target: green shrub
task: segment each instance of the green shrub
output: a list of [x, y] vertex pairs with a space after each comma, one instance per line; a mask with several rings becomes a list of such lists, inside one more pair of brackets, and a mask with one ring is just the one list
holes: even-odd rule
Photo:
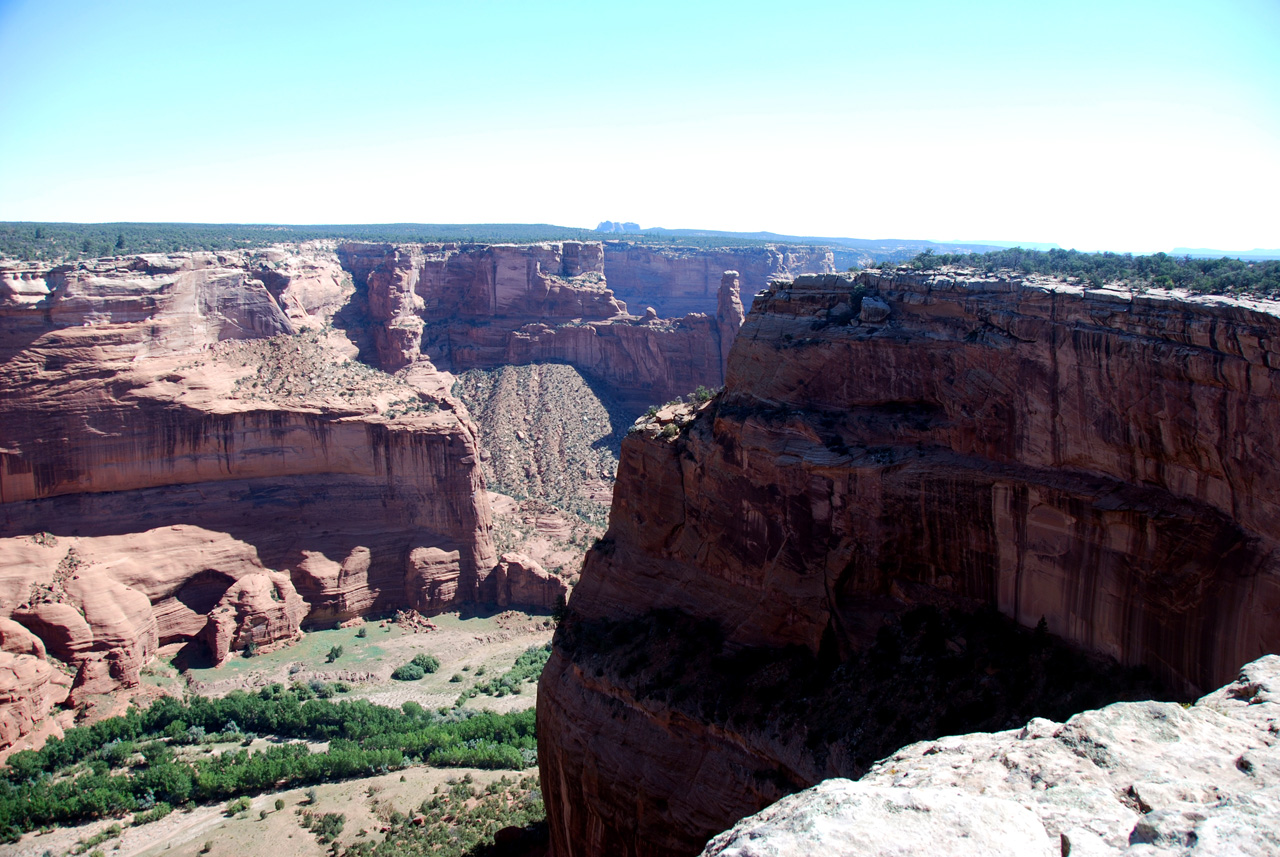
[[136, 813], [133, 818], [132, 824], [136, 826], [162, 819], [171, 813], [173, 808], [169, 803], [161, 801], [155, 804], [155, 806], [148, 810]]
[[391, 679], [401, 681], [411, 681], [418, 680], [424, 677], [425, 671], [418, 665], [411, 663], [400, 666], [391, 673]]
[[424, 653], [420, 653], [413, 658], [411, 663], [418, 666], [423, 669], [426, 674], [435, 673], [440, 668], [440, 662], [436, 657]]
[[247, 796], [242, 796], [227, 803], [224, 809], [225, 814], [229, 816], [233, 816], [241, 812], [247, 811], [251, 805], [251, 799]]
[[436, 672], [440, 666], [439, 660], [431, 654], [419, 653], [410, 662], [397, 668], [392, 674], [393, 679], [403, 681], [411, 681], [423, 678], [426, 674]]

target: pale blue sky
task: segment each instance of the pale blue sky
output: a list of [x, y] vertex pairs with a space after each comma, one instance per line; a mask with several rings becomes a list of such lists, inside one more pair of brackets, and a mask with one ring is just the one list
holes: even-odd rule
[[665, 226], [849, 236], [1042, 241], [1088, 249], [1151, 250], [1193, 245], [1237, 249], [1280, 246], [1280, 3], [1275, 0], [1032, 3], [864, 2], [433, 3], [98, 2], [0, 0], [0, 219], [330, 223], [363, 222], [545, 222], [584, 227], [612, 218]]

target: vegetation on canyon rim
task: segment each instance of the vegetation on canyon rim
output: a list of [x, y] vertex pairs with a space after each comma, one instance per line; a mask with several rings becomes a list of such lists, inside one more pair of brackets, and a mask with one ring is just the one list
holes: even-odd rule
[[[1013, 248], [979, 254], [935, 254], [927, 252], [915, 256], [908, 264], [914, 270], [933, 270], [945, 266], [974, 268], [989, 273], [1012, 272], [1022, 274], [1042, 274], [1072, 278], [1094, 287], [1116, 282], [1139, 288], [1182, 289], [1201, 294], [1242, 294], [1272, 297], [1280, 295], [1280, 260], [1247, 262], [1234, 258], [1204, 259], [1172, 256], [1162, 253], [1145, 256], [1111, 253], [1084, 253], [1073, 250], [1056, 249], [1041, 251]], [[879, 267], [892, 269], [896, 263], [885, 262]]]
[[482, 787], [474, 783], [470, 775], [450, 782], [448, 789], [439, 789], [408, 815], [393, 811], [389, 819], [389, 828], [381, 842], [361, 841], [343, 850], [342, 857], [398, 857], [402, 855], [429, 854], [438, 857], [480, 856], [499, 853], [493, 842], [498, 831], [509, 827], [523, 830], [512, 845], [530, 847], [546, 840], [545, 810], [537, 778], [530, 776], [516, 780], [503, 777]]
[[[11, 756], [5, 778], [0, 781], [0, 836], [10, 842], [25, 831], [41, 827], [195, 801], [214, 801], [286, 787], [388, 771], [421, 761], [433, 766], [523, 770], [536, 761], [533, 710], [500, 714], [462, 709], [427, 710], [408, 702], [399, 710], [357, 700], [336, 702], [310, 698], [276, 683], [255, 694], [238, 691], [219, 699], [193, 698], [185, 702], [165, 697], [148, 708], [67, 731], [62, 739], [50, 739], [40, 751], [21, 751]], [[245, 743], [258, 733], [284, 741], [257, 752], [229, 749], [219, 754], [189, 756], [177, 750], [186, 745], [231, 741]], [[313, 752], [305, 741], [329, 742], [324, 752]]]
[[[245, 250], [278, 243], [295, 243], [323, 239], [399, 243], [530, 243], [548, 241], [600, 241], [624, 237], [592, 230], [541, 224], [384, 224], [310, 225], [165, 223], [64, 223], [0, 222], [0, 256], [31, 261], [62, 262], [124, 254]], [[625, 242], [634, 244], [709, 247], [736, 246], [765, 246], [773, 241], [725, 236], [670, 235], [649, 233], [625, 233]]]

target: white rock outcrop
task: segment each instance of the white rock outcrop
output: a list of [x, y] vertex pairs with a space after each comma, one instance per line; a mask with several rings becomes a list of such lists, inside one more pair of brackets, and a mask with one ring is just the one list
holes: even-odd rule
[[710, 840], [703, 857], [785, 857], [818, 854], [848, 857], [979, 855], [1172, 857], [1176, 855], [1280, 855], [1280, 656], [1268, 655], [1243, 667], [1237, 680], [1186, 708], [1176, 703], [1120, 703], [1076, 715], [1063, 724], [1036, 718], [1020, 730], [964, 735], [913, 744], [876, 764], [860, 781], [833, 779], [786, 798]]

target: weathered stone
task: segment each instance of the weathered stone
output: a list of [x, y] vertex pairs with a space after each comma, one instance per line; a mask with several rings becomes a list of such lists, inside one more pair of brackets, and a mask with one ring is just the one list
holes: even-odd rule
[[890, 316], [891, 309], [888, 303], [878, 297], [866, 297], [862, 300], [859, 315], [861, 321], [874, 324], [883, 322]]
[[56, 705], [61, 704], [67, 697], [70, 680], [47, 662], [34, 656], [3, 651], [0, 655], [0, 747], [6, 747], [34, 730]]
[[788, 797], [711, 840], [703, 854], [707, 857], [808, 857], [822, 854], [831, 857], [903, 857], [945, 854], [951, 857], [1057, 857], [1060, 852], [1034, 814], [1013, 801], [939, 788], [885, 788], [836, 779], [828, 781], [799, 794]]
[[[1280, 474], [1265, 427], [1280, 422], [1280, 380], [1257, 343], [1280, 341], [1280, 313], [1273, 304], [1216, 298], [1092, 295], [1071, 287], [947, 271], [934, 274], [814, 275], [775, 285], [756, 301], [731, 351], [725, 393], [674, 436], [654, 424], [625, 440], [608, 534], [587, 558], [571, 611], [585, 621], [618, 621], [670, 609], [716, 624], [729, 647], [798, 648], [838, 662], [868, 648], [889, 617], [921, 604], [970, 610], [990, 606], [1030, 629], [1043, 618], [1048, 631], [1080, 649], [1149, 668], [1180, 695], [1198, 694], [1231, 678], [1239, 664], [1280, 647], [1280, 543]], [[678, 854], [718, 816], [721, 828], [776, 797], [764, 771], [780, 770], [791, 783], [817, 763], [779, 736], [757, 734], [750, 723], [702, 722], [655, 704], [640, 705], [623, 679], [585, 673], [556, 649], [539, 693], [540, 754], [554, 847], [563, 854], [632, 849], [639, 854]], [[880, 300], [891, 310], [878, 324], [844, 324], [835, 308]], [[645, 813], [624, 810], [624, 794], [643, 782]], [[696, 786], [689, 785], [691, 755], [698, 757]], [[832, 775], [851, 762], [827, 759]]]
[[630, 306], [654, 306], [662, 316], [676, 317], [692, 313], [716, 313], [718, 291], [724, 270], [738, 271], [748, 307], [754, 295], [774, 280], [789, 279], [804, 273], [828, 273], [835, 270], [831, 251], [827, 248], [781, 244], [756, 247], [717, 248], [691, 247], [664, 247], [609, 240], [603, 244], [603, 270], [615, 294]]
[[[268, 645], [293, 638], [303, 617], [320, 624], [405, 606], [405, 554], [413, 547], [437, 543], [459, 552], [460, 601], [474, 600], [479, 572], [495, 565], [475, 429], [429, 362], [414, 363], [413, 382], [370, 378], [363, 367], [346, 368], [356, 346], [323, 324], [339, 311], [358, 316], [355, 289], [331, 250], [276, 250], [143, 256], [5, 273], [9, 298], [0, 300], [0, 618], [12, 619], [77, 672], [74, 700], [137, 684], [139, 670], [161, 643], [205, 639], [220, 658], [249, 644]], [[32, 651], [30, 639], [4, 631], [4, 646]], [[210, 626], [209, 613], [221, 604], [228, 609]]]
[[500, 558], [500, 562], [481, 583], [483, 600], [501, 607], [518, 606], [543, 611], [554, 610], [559, 600], [568, 595], [568, 586], [565, 581], [544, 569], [539, 563], [522, 553], [505, 553]]
[[716, 316], [720, 348], [726, 372], [729, 355], [733, 341], [742, 325], [745, 315], [740, 296], [740, 283], [738, 271], [724, 271], [718, 295], [718, 303]]
[[[599, 243], [558, 242], [532, 245], [384, 244], [346, 243], [337, 248], [339, 256], [358, 282], [364, 284], [379, 362], [383, 368], [393, 372], [424, 357], [453, 372], [535, 363], [567, 363], [605, 383], [638, 408], [686, 394], [698, 386], [718, 387], [723, 380], [723, 358], [715, 321], [702, 313], [660, 323], [655, 313], [636, 320], [605, 282], [603, 250]], [[714, 292], [707, 307], [717, 306]]]
[[250, 648], [266, 650], [276, 644], [296, 640], [300, 633], [300, 625], [307, 612], [307, 607], [286, 575], [275, 573], [260, 573], [245, 575], [229, 588], [210, 613], [207, 626], [202, 636], [216, 663], [221, 663], [233, 654]]
[[[1275, 739], [1280, 730], [1280, 656], [1270, 655], [1243, 667], [1237, 680], [1186, 708], [1174, 703], [1120, 703], [1078, 715], [1062, 725], [1038, 719], [1019, 731], [964, 735], [911, 745], [878, 763], [861, 781], [833, 780], [786, 798], [711, 840], [703, 854], [711, 855], [899, 855], [967, 854], [1162, 855], [1280, 854], [1280, 769], [1258, 761], [1280, 758]], [[1011, 815], [1027, 826], [1010, 825]]]
[[415, 547], [409, 554], [405, 585], [409, 602], [414, 608], [424, 613], [438, 612], [456, 600], [460, 570], [460, 552], [448, 551], [435, 546]]

